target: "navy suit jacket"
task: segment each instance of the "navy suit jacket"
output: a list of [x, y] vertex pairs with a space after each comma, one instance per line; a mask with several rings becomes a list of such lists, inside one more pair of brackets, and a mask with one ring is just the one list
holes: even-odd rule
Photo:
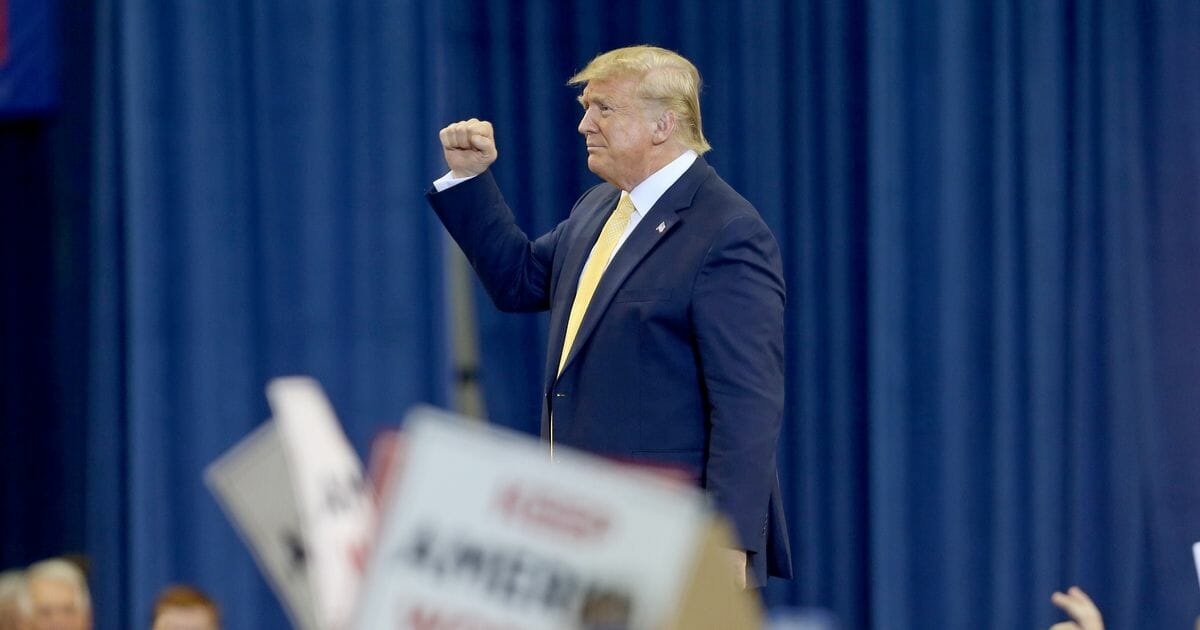
[[438, 216], [467, 256], [496, 305], [504, 311], [550, 311], [549, 339], [545, 365], [542, 434], [548, 438], [552, 412], [555, 443], [625, 460], [668, 465], [689, 472], [731, 521], [748, 556], [751, 575], [762, 585], [768, 574], [791, 577], [790, 551], [777, 480], [776, 451], [784, 399], [784, 285], [778, 244], [753, 206], [729, 187], [703, 159], [698, 159], [641, 220], [607, 267], [583, 319], [561, 376], [557, 370], [567, 322], [584, 262], [621, 193], [606, 182], [590, 189], [578, 200], [569, 217], [549, 233], [531, 241], [516, 225], [490, 171], [444, 191], [426, 195]]

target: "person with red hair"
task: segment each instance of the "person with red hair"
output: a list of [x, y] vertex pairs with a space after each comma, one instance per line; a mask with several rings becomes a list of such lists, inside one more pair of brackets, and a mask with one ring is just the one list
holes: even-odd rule
[[152, 624], [152, 630], [220, 630], [220, 611], [215, 602], [203, 592], [193, 587], [184, 585], [175, 585], [167, 588], [159, 595], [155, 602]]

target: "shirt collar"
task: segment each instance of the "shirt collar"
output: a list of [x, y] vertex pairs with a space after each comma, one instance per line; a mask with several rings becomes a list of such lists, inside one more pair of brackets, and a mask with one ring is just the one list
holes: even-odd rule
[[698, 157], [696, 152], [689, 149], [636, 186], [629, 194], [639, 218], [644, 217], [665, 192], [690, 168]]

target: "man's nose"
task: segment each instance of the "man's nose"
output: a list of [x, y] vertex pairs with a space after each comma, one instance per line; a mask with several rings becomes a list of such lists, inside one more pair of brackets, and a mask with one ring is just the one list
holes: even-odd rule
[[589, 107], [584, 113], [580, 121], [577, 129], [579, 133], [586, 135], [590, 132], [594, 132], [595, 127], [591, 118], [591, 110]]

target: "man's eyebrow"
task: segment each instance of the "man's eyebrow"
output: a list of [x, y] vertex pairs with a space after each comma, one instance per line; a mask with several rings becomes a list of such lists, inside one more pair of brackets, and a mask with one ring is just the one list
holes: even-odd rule
[[613, 107], [607, 96], [601, 95], [596, 95], [588, 96], [581, 94], [577, 99], [585, 108], [591, 104], [595, 104], [602, 107]]

